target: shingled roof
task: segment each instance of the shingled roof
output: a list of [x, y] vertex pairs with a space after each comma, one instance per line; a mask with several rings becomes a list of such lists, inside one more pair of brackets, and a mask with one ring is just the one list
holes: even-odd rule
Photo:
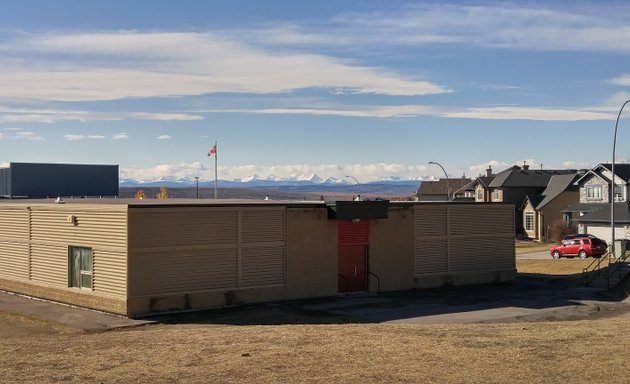
[[492, 188], [527, 187], [534, 187], [543, 188], [547, 187], [552, 176], [559, 175], [576, 174], [577, 170], [534, 170], [517, 166], [514, 166], [499, 173], [489, 185]]
[[460, 189], [467, 184], [472, 181], [468, 178], [454, 178], [452, 179], [440, 179], [436, 181], [424, 181], [421, 183], [417, 193], [418, 196], [438, 196], [443, 195], [445, 196], [448, 190], [448, 185], [450, 181], [450, 192], [451, 194]]

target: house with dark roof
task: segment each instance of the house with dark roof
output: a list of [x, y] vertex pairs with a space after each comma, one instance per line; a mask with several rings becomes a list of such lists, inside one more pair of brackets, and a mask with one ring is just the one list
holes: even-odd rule
[[520, 209], [523, 216], [523, 227], [525, 236], [529, 238], [541, 241], [547, 240], [549, 236], [549, 230], [552, 224], [557, 221], [563, 220], [563, 214], [562, 209], [568, 205], [574, 203], [579, 200], [579, 188], [574, 182], [580, 177], [579, 173], [564, 174], [552, 175], [547, 186], [541, 194], [527, 195]]
[[492, 172], [491, 165], [486, 170], [486, 175], [478, 177], [474, 180], [462, 187], [460, 191], [456, 191], [456, 195], [458, 192], [468, 198], [472, 198], [476, 202], [491, 202], [491, 193], [489, 185], [494, 180], [495, 176]]
[[630, 164], [615, 164], [614, 190], [612, 193], [610, 186], [613, 180], [612, 173], [612, 167], [610, 163], [600, 163], [590, 170], [586, 172], [575, 182], [579, 187], [579, 201], [562, 209], [566, 221], [572, 220], [576, 222], [580, 233], [590, 233], [607, 241], [611, 242], [611, 230], [610, 226], [611, 216], [610, 201], [614, 198], [615, 206], [615, 239], [630, 239], [630, 218], [628, 205], [630, 185]]
[[417, 201], [446, 201], [451, 200], [457, 197], [464, 197], [466, 192], [461, 189], [472, 181], [464, 176], [460, 178], [446, 179], [440, 179], [436, 181], [422, 181], [417, 191]]
[[539, 204], [545, 200], [543, 194], [549, 185], [550, 181], [553, 176], [566, 175], [576, 175], [577, 170], [531, 170], [527, 164], [523, 164], [523, 166], [513, 166], [497, 174], [493, 180], [489, 183], [491, 202], [512, 203], [515, 208], [515, 231], [517, 237], [527, 237], [527, 232], [525, 229], [525, 220], [522, 210], [528, 197], [536, 203]]

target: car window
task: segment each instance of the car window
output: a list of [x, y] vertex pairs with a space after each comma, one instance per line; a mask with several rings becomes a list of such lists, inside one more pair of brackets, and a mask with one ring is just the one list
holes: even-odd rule
[[583, 239], [583, 244], [589, 244], [591, 243], [589, 239]]

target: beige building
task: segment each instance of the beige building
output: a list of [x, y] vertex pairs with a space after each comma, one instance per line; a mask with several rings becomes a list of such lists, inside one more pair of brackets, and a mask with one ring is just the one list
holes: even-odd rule
[[348, 202], [262, 202], [240, 201], [81, 199], [59, 204], [41, 200], [0, 200], [0, 289], [133, 317], [162, 312], [210, 308], [247, 303], [332, 296], [341, 293], [360, 291], [380, 292], [439, 286], [447, 284], [461, 285], [504, 281], [515, 277], [514, 235], [514, 207], [507, 204]]

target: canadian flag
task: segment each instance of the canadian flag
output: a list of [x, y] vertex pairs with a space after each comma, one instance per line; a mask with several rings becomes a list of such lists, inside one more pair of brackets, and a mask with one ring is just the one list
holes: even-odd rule
[[208, 152], [208, 157], [212, 156], [212, 155], [216, 154], [217, 149], [216, 147], [216, 143]]

